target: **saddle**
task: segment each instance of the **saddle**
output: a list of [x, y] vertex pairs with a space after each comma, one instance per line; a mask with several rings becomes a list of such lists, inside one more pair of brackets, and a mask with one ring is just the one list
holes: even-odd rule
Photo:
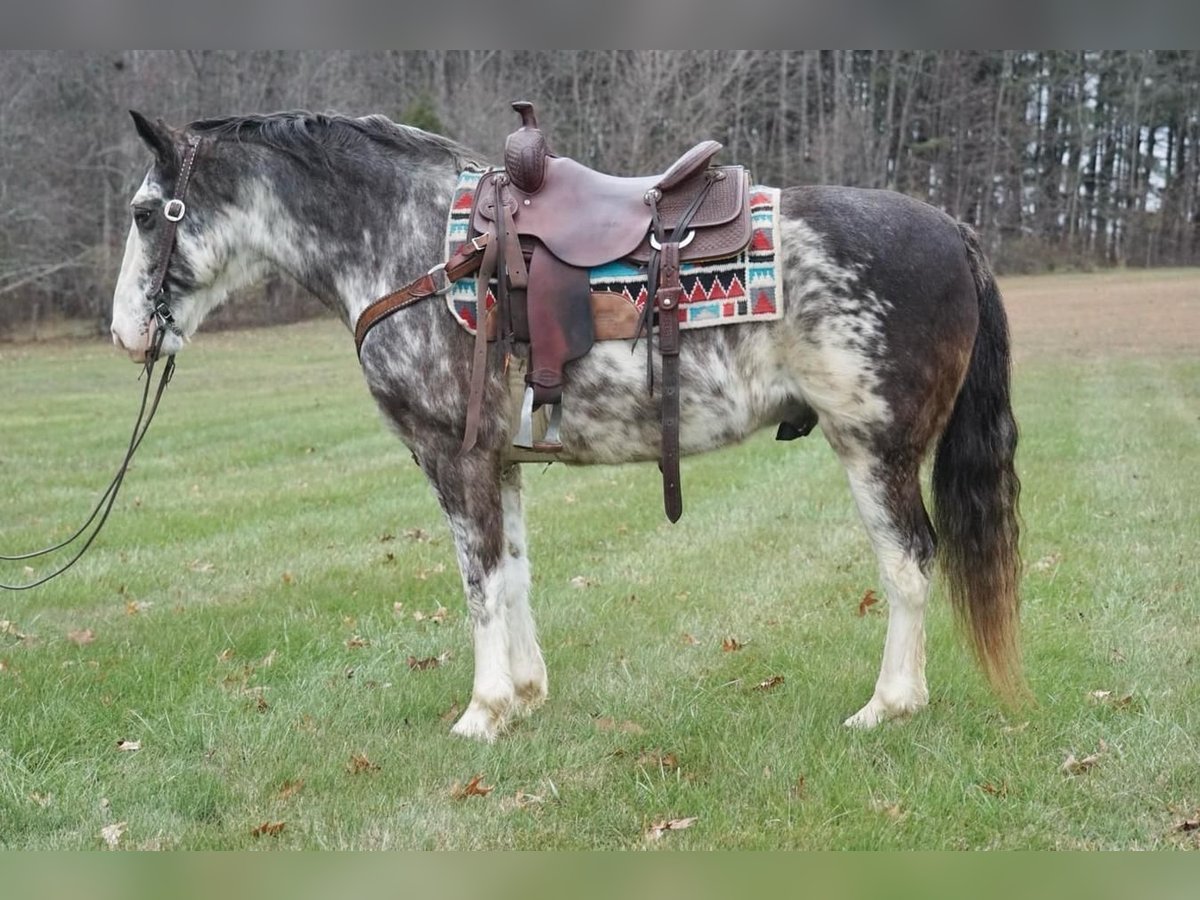
[[[662, 471], [666, 514], [673, 523], [682, 515], [679, 469], [679, 376], [681, 265], [735, 256], [746, 248], [752, 238], [749, 175], [743, 167], [710, 165], [721, 144], [708, 139], [697, 144], [659, 175], [620, 177], [595, 171], [571, 159], [551, 153], [530, 102], [513, 102], [522, 125], [506, 139], [503, 167], [487, 170], [479, 180], [470, 217], [470, 235], [450, 258], [421, 277], [369, 305], [354, 327], [358, 350], [372, 326], [403, 307], [445, 291], [445, 284], [474, 273], [477, 279], [475, 343], [462, 453], [475, 447], [481, 418], [489, 342], [500, 342], [508, 359], [517, 343], [528, 349], [524, 394], [514, 446], [551, 459], [560, 449], [565, 364], [587, 354], [596, 341], [645, 338], [648, 389], [654, 393], [654, 331], [661, 360]], [[591, 293], [589, 269], [617, 262], [631, 263], [647, 272], [647, 300], [641, 310], [623, 294]], [[532, 421], [535, 410], [548, 421], [543, 439], [534, 441]], [[489, 310], [487, 297], [494, 279], [496, 303]]]
[[[652, 331], [657, 324], [662, 376], [662, 468], [666, 511], [672, 523], [683, 513], [679, 480], [679, 313], [681, 263], [732, 256], [745, 249], [751, 237], [748, 172], [741, 166], [714, 167], [709, 164], [722, 145], [710, 139], [697, 144], [658, 176], [615, 177], [551, 153], [530, 102], [515, 102], [522, 124], [506, 141], [503, 168], [488, 171], [479, 182], [470, 221], [474, 235], [487, 236], [488, 248], [495, 248], [494, 269], [487, 271], [486, 254], [478, 276], [484, 298], [488, 278], [496, 278], [496, 303], [488, 322], [479, 321], [472, 398], [482, 400], [483, 345], [488, 339], [528, 345], [529, 359], [525, 392], [514, 446], [550, 453], [561, 449], [559, 434], [564, 393], [564, 365], [587, 354], [596, 340], [646, 338], [648, 386], [653, 391]], [[646, 268], [650, 298], [641, 312], [625, 296], [590, 293], [589, 269], [621, 260]], [[543, 440], [533, 440], [532, 412], [546, 405], [549, 423]], [[478, 425], [478, 400], [474, 421], [469, 408], [466, 447]]]

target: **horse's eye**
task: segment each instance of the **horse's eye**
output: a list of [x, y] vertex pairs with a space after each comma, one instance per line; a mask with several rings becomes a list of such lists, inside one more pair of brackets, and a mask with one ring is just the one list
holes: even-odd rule
[[146, 208], [136, 208], [133, 213], [134, 220], [137, 227], [141, 230], [146, 230], [151, 224], [153, 220], [153, 210]]

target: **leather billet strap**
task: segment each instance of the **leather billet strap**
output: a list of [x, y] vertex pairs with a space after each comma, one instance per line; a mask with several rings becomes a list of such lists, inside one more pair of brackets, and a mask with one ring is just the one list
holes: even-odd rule
[[679, 369], [680, 332], [678, 310], [681, 291], [680, 274], [679, 244], [673, 241], [662, 245], [658, 268], [657, 304], [659, 311], [659, 349], [662, 360], [662, 438], [660, 464], [662, 469], [665, 513], [673, 524], [682, 516], [679, 431], [680, 420]]
[[[489, 235], [485, 234], [462, 244], [447, 261], [399, 289], [371, 303], [358, 317], [355, 328], [356, 350], [360, 356], [363, 342], [371, 329], [381, 321], [404, 307], [444, 292], [448, 285], [479, 270], [489, 242]], [[439, 276], [444, 277], [444, 284], [438, 285]]]
[[165, 283], [171, 256], [175, 243], [178, 226], [186, 211], [185, 199], [194, 168], [194, 164], [197, 152], [202, 140], [199, 135], [191, 134], [187, 136], [187, 144], [174, 196], [163, 205], [164, 224], [159, 243], [159, 248], [154, 277], [146, 296], [157, 304]]

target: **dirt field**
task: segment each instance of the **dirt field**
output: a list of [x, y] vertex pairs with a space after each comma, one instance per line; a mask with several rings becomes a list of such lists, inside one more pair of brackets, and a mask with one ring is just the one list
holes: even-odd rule
[[1018, 359], [1058, 352], [1071, 357], [1115, 353], [1200, 353], [1200, 268], [1005, 278], [999, 280], [1012, 328], [1015, 355]]

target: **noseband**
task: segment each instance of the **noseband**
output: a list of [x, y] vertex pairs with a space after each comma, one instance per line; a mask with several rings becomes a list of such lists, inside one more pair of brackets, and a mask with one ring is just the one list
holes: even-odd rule
[[86, 521], [70, 537], [55, 545], [27, 553], [15, 555], [0, 555], [0, 561], [23, 561], [44, 556], [67, 547], [86, 534], [84, 542], [72, 558], [52, 573], [25, 584], [13, 585], [0, 583], [0, 589], [18, 591], [34, 588], [62, 574], [74, 565], [90, 547], [108, 518], [134, 454], [141, 443], [154, 417], [167, 384], [171, 381], [175, 366], [174, 354], [169, 354], [152, 401], [149, 402], [152, 375], [168, 330], [181, 334], [174, 322], [170, 306], [170, 292], [166, 285], [166, 278], [176, 238], [178, 224], [186, 213], [185, 199], [201, 137], [190, 134], [174, 197], [165, 203], [162, 211], [165, 222], [160, 241], [153, 281], [146, 296], [151, 302], [155, 329], [144, 365], [145, 384], [139, 410], [125, 455], [113, 479], [100, 497]]

